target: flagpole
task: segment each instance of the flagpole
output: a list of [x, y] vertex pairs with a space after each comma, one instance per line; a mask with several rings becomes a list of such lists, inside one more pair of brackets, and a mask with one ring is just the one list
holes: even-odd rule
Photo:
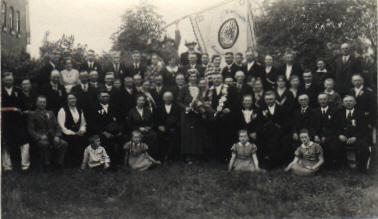
[[202, 48], [203, 48], [200, 41], [199, 40], [199, 39], [195, 30], [195, 27], [193, 21], [193, 19], [190, 15], [189, 18], [192, 28], [194, 35], [198, 44], [201, 49], [201, 53], [202, 52]]

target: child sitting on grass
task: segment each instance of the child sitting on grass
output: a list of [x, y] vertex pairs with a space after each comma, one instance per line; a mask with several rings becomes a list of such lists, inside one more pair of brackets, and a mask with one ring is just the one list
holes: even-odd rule
[[139, 131], [133, 131], [131, 141], [127, 142], [124, 146], [125, 151], [126, 149], [125, 160], [125, 165], [127, 165], [128, 164], [131, 168], [135, 170], [142, 171], [146, 170], [152, 166], [161, 164], [161, 162], [157, 161], [148, 154], [148, 148], [147, 144], [143, 143], [142, 140], [142, 133]]
[[318, 144], [311, 141], [308, 130], [304, 129], [300, 131], [299, 137], [302, 143], [300, 147], [299, 146], [295, 152], [295, 157], [293, 161], [285, 168], [285, 172], [291, 170], [295, 174], [304, 176], [307, 175], [311, 175], [316, 173], [324, 162], [323, 151], [322, 147]]
[[231, 149], [232, 153], [232, 156], [230, 161], [228, 170], [243, 171], [251, 172], [260, 171], [259, 164], [256, 153], [257, 152], [257, 148], [255, 144], [249, 142], [249, 138], [247, 130], [240, 130], [239, 133], [239, 142], [233, 145]]
[[90, 145], [85, 149], [82, 163], [81, 168], [83, 169], [87, 169], [88, 167], [92, 169], [105, 169], [109, 168], [110, 160], [110, 159], [106, 152], [105, 148], [101, 146], [101, 141], [99, 136], [98, 135], [94, 135], [89, 137], [89, 139]]

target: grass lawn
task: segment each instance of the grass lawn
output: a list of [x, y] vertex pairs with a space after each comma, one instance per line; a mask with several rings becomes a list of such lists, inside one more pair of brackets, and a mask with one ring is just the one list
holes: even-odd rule
[[180, 163], [167, 165], [145, 172], [133, 172], [129, 170], [120, 171], [116, 173], [98, 173], [76, 170], [67, 170], [63, 174], [49, 173], [45, 174], [33, 172], [25, 175], [18, 173], [11, 173], [2, 176], [2, 218], [143, 218], [281, 218], [285, 217], [300, 218], [319, 217], [323, 218], [338, 217], [378, 217], [378, 172], [367, 175], [345, 171], [324, 171], [313, 177], [299, 177], [277, 170], [263, 174], [235, 173], [226, 172], [226, 166], [205, 163], [188, 166]]

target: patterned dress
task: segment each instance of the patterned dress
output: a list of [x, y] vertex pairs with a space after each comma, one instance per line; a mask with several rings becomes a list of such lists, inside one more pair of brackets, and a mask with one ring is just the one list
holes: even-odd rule
[[235, 153], [236, 157], [232, 167], [233, 170], [240, 171], [252, 171], [250, 172], [256, 171], [256, 167], [253, 160], [252, 155], [256, 153], [257, 152], [257, 148], [255, 144], [249, 143], [249, 142], [244, 145], [241, 142], [234, 144], [231, 149], [232, 153]]
[[315, 169], [316, 170], [308, 169], [318, 163], [320, 155], [321, 156], [323, 156], [323, 151], [322, 147], [318, 144], [313, 142], [310, 142], [309, 146], [304, 146], [303, 143], [300, 147], [299, 146], [295, 152], [295, 156], [300, 160], [292, 167], [292, 169], [295, 174], [302, 175], [309, 175], [313, 174], [318, 171], [319, 168]]
[[131, 168], [135, 170], [142, 171], [146, 170], [150, 167], [156, 162], [148, 153], [148, 148], [147, 144], [143, 143], [135, 143], [131, 141], [129, 142], [128, 142], [124, 145], [124, 149], [128, 152], [128, 163]]

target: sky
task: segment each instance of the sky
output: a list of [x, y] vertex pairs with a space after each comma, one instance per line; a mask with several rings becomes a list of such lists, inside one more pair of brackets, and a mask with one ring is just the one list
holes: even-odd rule
[[[69, 35], [74, 35], [76, 43], [87, 44], [89, 48], [100, 54], [104, 51], [108, 51], [111, 48], [112, 42], [110, 38], [112, 34], [117, 31], [121, 23], [121, 17], [127, 9], [140, 3], [141, 1], [151, 3], [157, 7], [157, 12], [162, 15], [164, 20], [169, 23], [188, 14], [196, 12], [200, 10], [223, 2], [225, 0], [129, 0], [29, 0], [31, 39], [28, 49], [32, 57], [39, 57], [39, 49], [46, 31], [49, 31], [49, 40], [55, 40], [59, 38], [64, 34]], [[187, 20], [179, 24], [183, 43], [186, 40], [194, 40], [194, 36]]]

